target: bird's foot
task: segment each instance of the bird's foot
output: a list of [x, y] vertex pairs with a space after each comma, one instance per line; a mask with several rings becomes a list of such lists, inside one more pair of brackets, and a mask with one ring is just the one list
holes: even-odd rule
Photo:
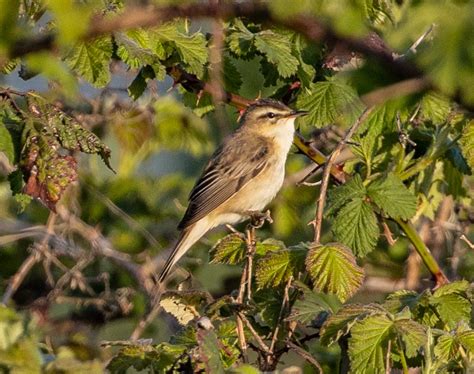
[[250, 225], [254, 228], [261, 228], [267, 220], [269, 223], [273, 223], [273, 219], [271, 217], [270, 210], [268, 210], [264, 212], [256, 211], [249, 211], [245, 213], [250, 216]]

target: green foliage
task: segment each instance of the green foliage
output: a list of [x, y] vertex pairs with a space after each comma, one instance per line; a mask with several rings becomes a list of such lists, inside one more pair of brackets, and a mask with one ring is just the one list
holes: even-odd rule
[[379, 229], [377, 225], [377, 220], [374, 212], [370, 204], [360, 197], [349, 202], [339, 211], [334, 223], [334, 233], [336, 237], [341, 243], [345, 244], [354, 251], [357, 256], [364, 256], [373, 250], [377, 242], [379, 235]]
[[256, 269], [256, 283], [259, 288], [269, 288], [284, 284], [291, 278], [295, 278], [303, 266], [307, 251], [306, 247], [293, 247], [295, 248], [283, 249], [276, 251], [270, 251], [258, 261]]
[[357, 95], [353, 88], [340, 81], [334, 79], [323, 82], [318, 82], [311, 85], [298, 96], [297, 107], [310, 111], [310, 114], [302, 119], [302, 123], [308, 125], [318, 127], [322, 127], [335, 122], [343, 113], [347, 112], [351, 113], [358, 112], [360, 108]]
[[471, 169], [474, 170], [474, 120], [470, 120], [466, 125], [463, 130], [462, 137], [460, 141], [463, 153]]
[[[402, 290], [387, 295], [367, 288], [357, 295], [365, 276], [401, 280], [407, 249], [410, 226], [415, 249], [422, 253], [415, 228], [430, 224], [441, 266], [449, 265], [449, 279], [460, 279], [471, 253], [451, 235], [462, 232], [472, 242], [472, 171], [474, 167], [473, 86], [473, 6], [471, 2], [315, 1], [284, 1], [258, 2], [270, 12], [260, 10], [241, 19], [232, 17], [232, 8], [243, 11], [257, 2], [238, 2], [211, 20], [193, 20], [204, 15], [208, 4], [160, 0], [144, 8], [129, 0], [79, 1], [5, 1], [0, 12], [0, 199], [1, 291], [31, 251], [36, 262], [16, 291], [11, 304], [41, 317], [42, 329], [9, 308], [0, 307], [0, 372], [93, 373], [104, 371], [105, 359], [111, 359], [106, 370], [115, 373], [140, 372], [173, 372], [248, 373], [280, 371], [286, 363], [312, 356], [328, 372], [336, 372], [347, 356], [353, 373], [380, 373], [417, 366], [427, 373], [469, 372], [474, 361], [474, 333], [472, 329], [473, 289], [466, 280], [416, 292]], [[154, 340], [109, 342], [121, 350], [104, 352], [96, 341], [126, 338], [155, 295], [155, 264], [160, 263], [158, 249], [170, 246], [189, 191], [204, 162], [219, 142], [235, 128], [236, 110], [220, 105], [210, 93], [221, 80], [226, 91], [249, 98], [272, 97], [311, 114], [297, 121], [309, 142], [328, 155], [363, 109], [362, 101], [373, 94], [383, 101], [369, 113], [334, 165], [348, 180], [331, 179], [322, 230], [321, 245], [307, 244], [318, 188], [294, 185], [309, 159], [290, 155], [284, 187], [271, 207], [275, 223], [259, 229], [254, 244], [241, 229], [217, 241], [211, 233], [190, 252], [192, 277], [180, 283], [180, 270], [166, 287], [179, 283], [178, 291], [162, 291], [160, 306], [167, 319], [157, 318], [143, 334]], [[36, 197], [54, 212], [62, 196], [64, 206], [45, 229], [47, 210], [29, 202]], [[79, 158], [79, 153], [98, 154], [109, 169], [112, 148], [118, 176], [107, 173], [96, 157]], [[411, 91], [412, 65], [419, 69], [416, 76], [425, 80], [429, 89]], [[17, 67], [26, 87], [42, 87], [42, 92], [18, 92], [14, 87]], [[415, 51], [406, 49], [432, 24], [436, 26]], [[76, 341], [76, 329], [94, 337], [90, 347]], [[387, 69], [392, 51], [398, 60], [399, 69]], [[235, 105], [240, 99], [226, 93], [225, 100]], [[21, 216], [13, 212], [12, 199], [22, 208]], [[369, 50], [386, 53], [383, 59], [372, 57]], [[221, 26], [222, 50], [212, 50], [217, 44]], [[127, 288], [135, 289], [133, 301], [126, 296]], [[212, 283], [211, 293], [196, 290]], [[364, 54], [351, 50], [354, 45], [368, 51]], [[443, 235], [447, 238], [445, 251], [439, 243]], [[117, 29], [101, 34], [103, 25]], [[207, 266], [207, 251], [210, 247], [211, 265]], [[398, 243], [390, 247], [392, 236]]]
[[390, 173], [387, 177], [379, 179], [369, 185], [367, 192], [369, 197], [388, 217], [405, 219], [406, 220], [412, 218], [416, 212], [416, 197], [409, 191], [398, 177]]
[[78, 42], [68, 53], [65, 60], [69, 67], [83, 78], [92, 84], [98, 87], [104, 87], [109, 83], [110, 79], [109, 65], [112, 54], [113, 45], [111, 37], [101, 37], [90, 43], [82, 42]]
[[304, 325], [308, 325], [313, 321], [322, 313], [336, 312], [341, 306], [340, 301], [332, 295], [324, 294], [326, 293], [315, 292], [305, 287], [302, 295], [293, 305], [291, 313], [287, 319], [291, 321], [297, 321]]
[[240, 235], [236, 233], [228, 235], [217, 242], [211, 250], [210, 255], [211, 263], [220, 263], [229, 264], [233, 265], [241, 263], [245, 259], [247, 250], [246, 244], [244, 238]]
[[355, 258], [349, 248], [337, 243], [330, 243], [323, 246], [312, 246], [306, 259], [306, 266], [314, 284], [317, 289], [322, 292], [336, 294], [343, 303], [358, 290], [362, 283], [364, 276], [364, 270], [357, 265]]

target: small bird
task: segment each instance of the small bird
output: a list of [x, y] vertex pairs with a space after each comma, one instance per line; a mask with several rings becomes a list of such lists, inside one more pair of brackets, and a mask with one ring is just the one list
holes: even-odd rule
[[293, 110], [281, 102], [270, 99], [260, 99], [247, 107], [240, 120], [240, 127], [215, 151], [189, 196], [189, 204], [185, 214], [178, 227], [181, 233], [160, 275], [158, 283], [163, 284], [171, 269], [188, 250], [210, 229], [223, 224], [233, 224], [243, 221], [256, 212], [260, 212], [275, 196], [280, 189], [284, 180], [286, 159], [293, 140], [295, 118], [306, 115], [306, 111]]

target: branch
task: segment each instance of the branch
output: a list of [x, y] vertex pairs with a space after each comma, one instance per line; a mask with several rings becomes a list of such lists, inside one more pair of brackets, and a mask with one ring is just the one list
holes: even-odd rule
[[[11, 280], [2, 298], [2, 303], [6, 305], [17, 290], [27, 275], [40, 258], [35, 247], [32, 252], [22, 264], [18, 270], [11, 279]], [[47, 228], [42, 240], [38, 245], [39, 248], [42, 248], [48, 245], [49, 238], [54, 232], [53, 228], [57, 217], [55, 213], [51, 212], [49, 215], [46, 227]]]
[[327, 160], [325, 166], [323, 174], [321, 188], [316, 211], [316, 216], [314, 221], [314, 242], [319, 245], [320, 241], [323, 215], [323, 214], [327, 193], [331, 168], [335, 160], [345, 145], [352, 137], [357, 130], [373, 109], [373, 107], [364, 110], [362, 114], [358, 118], [354, 124], [350, 127], [345, 136], [338, 144]]
[[[341, 36], [331, 27], [315, 17], [303, 14], [299, 14], [293, 18], [281, 18], [271, 12], [267, 4], [249, 1], [244, 2], [217, 2], [190, 4], [175, 6], [174, 5], [157, 7], [153, 6], [141, 7], [129, 7], [120, 14], [107, 18], [103, 15], [97, 15], [91, 18], [90, 26], [83, 36], [83, 40], [90, 40], [109, 33], [143, 27], [151, 27], [176, 18], [213, 18], [227, 20], [238, 17], [244, 17], [256, 22], [263, 22], [285, 27], [300, 33], [311, 41], [337, 43], [346, 48], [375, 58], [386, 68], [403, 79], [421, 76], [422, 74], [414, 65], [401, 59], [394, 59], [392, 52], [372, 35], [362, 39], [358, 39]], [[18, 40], [11, 49], [9, 53], [9, 58], [17, 58], [32, 52], [55, 48], [57, 41], [57, 33], [49, 33], [35, 37]]]
[[404, 231], [408, 238], [412, 243], [415, 248], [425, 264], [434, 277], [436, 282], [436, 287], [438, 287], [449, 282], [446, 276], [441, 269], [429, 250], [416, 231], [416, 230], [411, 222], [398, 219], [393, 219], [400, 227]]

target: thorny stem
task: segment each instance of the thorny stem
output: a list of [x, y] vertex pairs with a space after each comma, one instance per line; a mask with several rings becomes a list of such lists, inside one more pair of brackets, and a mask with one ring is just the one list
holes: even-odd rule
[[324, 372], [321, 366], [317, 360], [308, 352], [294, 343], [288, 340], [287, 344], [289, 348], [299, 355], [305, 359], [316, 368], [317, 368], [320, 374]]
[[436, 283], [436, 287], [442, 286], [444, 284], [449, 283], [449, 281], [439, 266], [439, 265], [432, 255], [430, 251], [425, 244], [418, 234], [415, 228], [411, 222], [400, 219], [393, 219], [399, 225], [412, 243], [415, 248], [425, 264], [429, 270], [433, 274]]
[[[236, 316], [237, 332], [239, 343], [240, 348], [242, 353], [242, 359], [244, 363], [248, 362], [247, 353], [247, 345], [245, 337], [244, 327], [242, 317], [242, 316], [239, 312]], [[245, 291], [247, 279], [247, 268], [248, 264], [246, 263], [244, 266], [241, 277], [238, 295], [236, 301], [239, 306], [243, 304], [243, 300], [245, 295]]]
[[335, 160], [345, 145], [352, 137], [371, 111], [373, 107], [369, 108], [366, 108], [358, 118], [354, 124], [350, 127], [345, 136], [338, 144], [327, 160], [325, 166], [323, 174], [319, 198], [317, 203], [316, 216], [314, 222], [314, 243], [319, 244], [320, 242], [323, 214], [329, 182], [329, 178], [331, 173], [331, 168]]
[[252, 297], [252, 292], [251, 287], [252, 283], [253, 263], [253, 257], [255, 253], [255, 244], [256, 240], [255, 231], [255, 227], [250, 224], [246, 231], [246, 235], [247, 257], [247, 277], [246, 281], [247, 289], [247, 301], [250, 302]]

